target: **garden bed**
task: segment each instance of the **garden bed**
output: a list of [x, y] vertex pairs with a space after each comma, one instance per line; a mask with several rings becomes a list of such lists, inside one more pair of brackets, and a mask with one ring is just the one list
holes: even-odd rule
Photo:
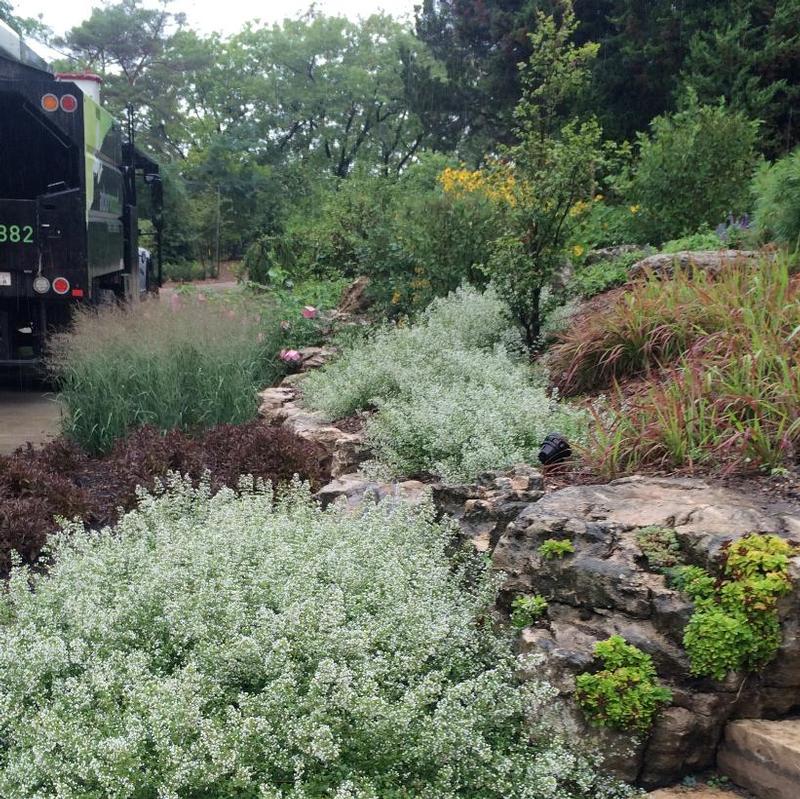
[[11, 551], [16, 550], [24, 562], [35, 564], [48, 538], [58, 528], [57, 517], [78, 518], [91, 528], [99, 528], [116, 522], [121, 513], [136, 507], [138, 486], [151, 490], [172, 470], [187, 475], [197, 484], [207, 474], [212, 492], [224, 486], [236, 488], [242, 474], [252, 474], [255, 478], [285, 485], [296, 474], [316, 488], [327, 482], [329, 475], [321, 448], [286, 430], [268, 427], [257, 421], [239, 425], [220, 425], [196, 434], [177, 431], [165, 433], [146, 427], [119, 441], [107, 456], [92, 456], [65, 438], [60, 438], [39, 449], [21, 449], [11, 456], [0, 456], [0, 576], [7, 574], [11, 561]]

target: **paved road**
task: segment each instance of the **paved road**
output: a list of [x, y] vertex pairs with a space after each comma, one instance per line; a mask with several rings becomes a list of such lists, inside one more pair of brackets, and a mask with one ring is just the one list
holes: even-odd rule
[[0, 453], [6, 454], [29, 441], [34, 444], [41, 444], [58, 434], [60, 418], [60, 409], [54, 394], [35, 390], [31, 391], [11, 390], [7, 388], [0, 388]]

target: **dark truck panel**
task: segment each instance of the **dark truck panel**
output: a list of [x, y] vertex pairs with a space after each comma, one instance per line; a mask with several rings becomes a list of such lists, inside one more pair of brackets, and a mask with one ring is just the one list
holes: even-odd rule
[[152, 180], [156, 180], [157, 166], [129, 146], [124, 150], [119, 124], [71, 79], [86, 77], [68, 75], [62, 80], [14, 57], [0, 46], [0, 365], [34, 362], [41, 356], [47, 332], [68, 322], [71, 307], [78, 303], [95, 302], [115, 296], [121, 299], [138, 299], [137, 222], [134, 175], [144, 162]]

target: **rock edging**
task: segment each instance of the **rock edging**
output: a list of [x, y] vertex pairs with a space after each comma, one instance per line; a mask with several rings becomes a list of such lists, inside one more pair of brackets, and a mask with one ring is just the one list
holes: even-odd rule
[[302, 404], [299, 390], [296, 386], [284, 384], [266, 389], [259, 394], [261, 401], [258, 414], [270, 425], [285, 427], [303, 439], [318, 444], [325, 453], [326, 461], [321, 465], [329, 469], [332, 477], [337, 478], [352, 471], [368, 457], [364, 442], [364, 433], [343, 431], [328, 421], [323, 414], [306, 409]]

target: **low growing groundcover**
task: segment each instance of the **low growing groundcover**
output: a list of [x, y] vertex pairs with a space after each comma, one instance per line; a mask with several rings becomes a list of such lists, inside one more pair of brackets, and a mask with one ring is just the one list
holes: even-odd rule
[[52, 797], [90, 799], [116, 797], [260, 797], [275, 799], [614, 799], [633, 792], [597, 772], [587, 758], [563, 743], [543, 719], [553, 691], [541, 682], [517, 683], [510, 641], [495, 633], [486, 613], [496, 587], [476, 562], [456, 569], [444, 553], [453, 529], [433, 522], [432, 510], [370, 504], [355, 514], [337, 506], [323, 512], [298, 484], [274, 503], [270, 487], [212, 490], [175, 477], [164, 496], [143, 496], [139, 509], [124, 516], [115, 527], [93, 534], [73, 525], [54, 541], [52, 567], [46, 575], [16, 569], [0, 599], [0, 793], [9, 799]]
[[547, 391], [545, 378], [536, 378], [507, 307], [491, 288], [482, 293], [466, 287], [432, 303], [413, 324], [380, 329], [369, 339], [359, 342], [326, 367], [309, 375], [301, 385], [306, 403], [335, 420], [361, 410], [376, 409], [367, 424], [367, 438], [379, 463], [395, 474], [412, 475], [431, 472], [453, 482], [469, 480], [484, 471], [536, 460], [544, 436], [556, 430], [574, 442], [582, 437], [586, 421], [585, 412], [565, 404]]

